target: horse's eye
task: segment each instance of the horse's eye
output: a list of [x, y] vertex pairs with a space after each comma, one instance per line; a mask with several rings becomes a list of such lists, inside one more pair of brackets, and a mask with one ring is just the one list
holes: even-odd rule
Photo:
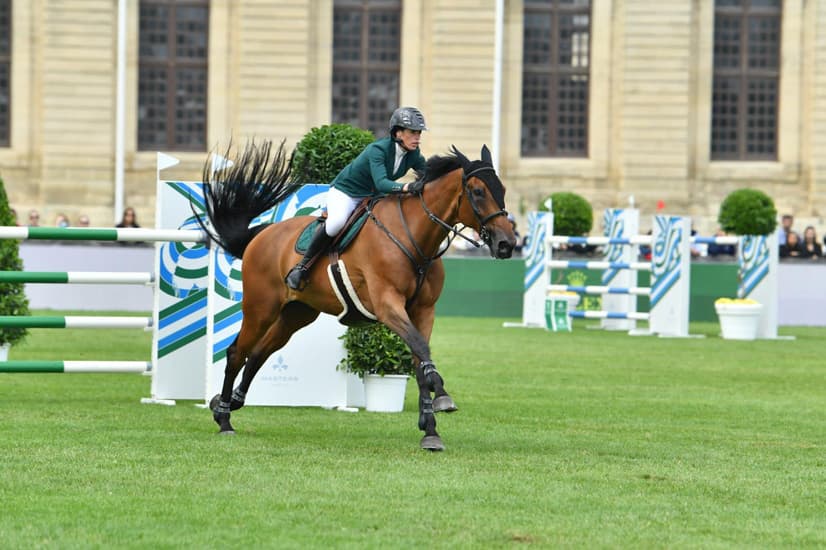
[[472, 190], [472, 194], [476, 197], [484, 197], [486, 191], [482, 188], [473, 188]]

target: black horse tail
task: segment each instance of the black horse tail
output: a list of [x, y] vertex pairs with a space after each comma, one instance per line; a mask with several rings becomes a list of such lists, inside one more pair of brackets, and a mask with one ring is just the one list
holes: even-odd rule
[[300, 187], [300, 183], [291, 182], [292, 154], [288, 158], [283, 140], [275, 151], [271, 141], [265, 141], [260, 144], [249, 142], [240, 153], [231, 158], [229, 147], [225, 157], [233, 163], [217, 171], [212, 170], [212, 163], [208, 160], [203, 169], [203, 177], [205, 209], [211, 228], [200, 216], [196, 216], [200, 226], [208, 234], [209, 238], [235, 257], [242, 258], [246, 247], [264, 226], [249, 227], [250, 222], [256, 217], [275, 206]]

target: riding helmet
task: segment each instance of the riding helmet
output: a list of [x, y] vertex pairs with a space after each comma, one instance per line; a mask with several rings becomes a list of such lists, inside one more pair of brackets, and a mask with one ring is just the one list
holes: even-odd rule
[[423, 114], [417, 108], [411, 107], [400, 107], [394, 111], [390, 119], [389, 126], [390, 135], [393, 136], [395, 130], [399, 128], [421, 131], [427, 130], [426, 123]]

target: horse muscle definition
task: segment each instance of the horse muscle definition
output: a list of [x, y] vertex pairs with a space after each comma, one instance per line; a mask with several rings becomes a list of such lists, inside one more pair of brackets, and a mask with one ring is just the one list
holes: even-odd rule
[[[458, 225], [475, 228], [494, 258], [510, 258], [516, 239], [505, 209], [505, 189], [492, 164], [490, 152], [483, 146], [480, 160], [471, 161], [453, 146], [450, 155], [430, 157], [422, 180], [425, 184], [421, 193], [390, 195], [380, 198], [369, 206], [369, 218], [352, 244], [340, 256], [361, 304], [381, 322], [399, 335], [411, 349], [417, 361], [416, 376], [419, 392], [419, 429], [425, 432], [420, 447], [437, 452], [445, 447], [437, 431], [435, 412], [457, 410], [431, 357], [429, 343], [434, 321], [435, 305], [443, 288], [444, 270], [440, 257], [445, 249], [443, 242], [456, 236]], [[281, 202], [301, 185], [290, 181], [290, 162], [283, 143], [275, 150], [270, 142], [248, 144], [233, 160], [233, 165], [213, 174], [206, 164], [203, 177], [207, 221], [199, 220], [211, 239], [235, 256], [243, 259], [243, 322], [239, 333], [227, 351], [227, 364], [221, 393], [213, 398], [210, 406], [221, 433], [235, 433], [230, 422], [231, 411], [242, 408], [246, 394], [258, 370], [271, 354], [285, 345], [295, 332], [314, 321], [320, 313], [339, 315], [343, 310], [327, 276], [326, 262], [319, 262], [310, 270], [307, 287], [292, 291], [283, 280], [299, 258], [294, 247], [298, 235], [313, 218], [303, 216], [268, 225], [249, 228], [252, 219]], [[241, 383], [233, 390], [233, 383], [243, 367]]]

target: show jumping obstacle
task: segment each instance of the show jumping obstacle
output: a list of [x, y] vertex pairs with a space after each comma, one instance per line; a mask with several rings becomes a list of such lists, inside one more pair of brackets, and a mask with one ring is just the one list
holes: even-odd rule
[[[204, 241], [206, 236], [199, 230], [157, 230], [132, 228], [126, 229], [0, 227], [0, 239], [29, 239], [71, 241], [156, 241], [189, 242], [193, 240]], [[152, 330], [155, 325], [153, 317], [103, 316], [0, 316], [0, 327], [63, 329], [136, 329]], [[34, 272], [2, 271], [0, 275], [0, 283], [55, 284], [152, 284], [155, 280], [154, 274], [147, 272]], [[34, 361], [8, 361], [0, 363], [0, 372], [35, 373], [143, 373], [152, 371], [152, 361]]]
[[[659, 334], [663, 336], [688, 336], [689, 289], [690, 285], [690, 244], [737, 244], [740, 276], [738, 298], [753, 298], [765, 305], [758, 338], [777, 338], [777, 255], [776, 236], [706, 237], [690, 237], [690, 219], [670, 216], [654, 216], [652, 235], [638, 235], [638, 211], [633, 209], [608, 209], [604, 216], [605, 235], [601, 237], [569, 237], [553, 235], [553, 215], [548, 212], [529, 213], [529, 246], [526, 259], [525, 291], [523, 301], [523, 322], [518, 326], [545, 327], [544, 304], [549, 293], [568, 292], [589, 295], [601, 295], [602, 309], [597, 311], [579, 310], [569, 312], [571, 317], [601, 319], [601, 328], [613, 330], [626, 330], [634, 334]], [[550, 284], [552, 269], [602, 269], [602, 285], [591, 286]], [[604, 261], [558, 260], [552, 259], [553, 248], [562, 244], [604, 246]], [[651, 308], [649, 313], [636, 312], [636, 296], [649, 296]], [[638, 271], [651, 272], [651, 287], [636, 287]], [[640, 245], [650, 245], [652, 252], [652, 262], [638, 262]], [[635, 321], [648, 321], [648, 331], [636, 331]]]

